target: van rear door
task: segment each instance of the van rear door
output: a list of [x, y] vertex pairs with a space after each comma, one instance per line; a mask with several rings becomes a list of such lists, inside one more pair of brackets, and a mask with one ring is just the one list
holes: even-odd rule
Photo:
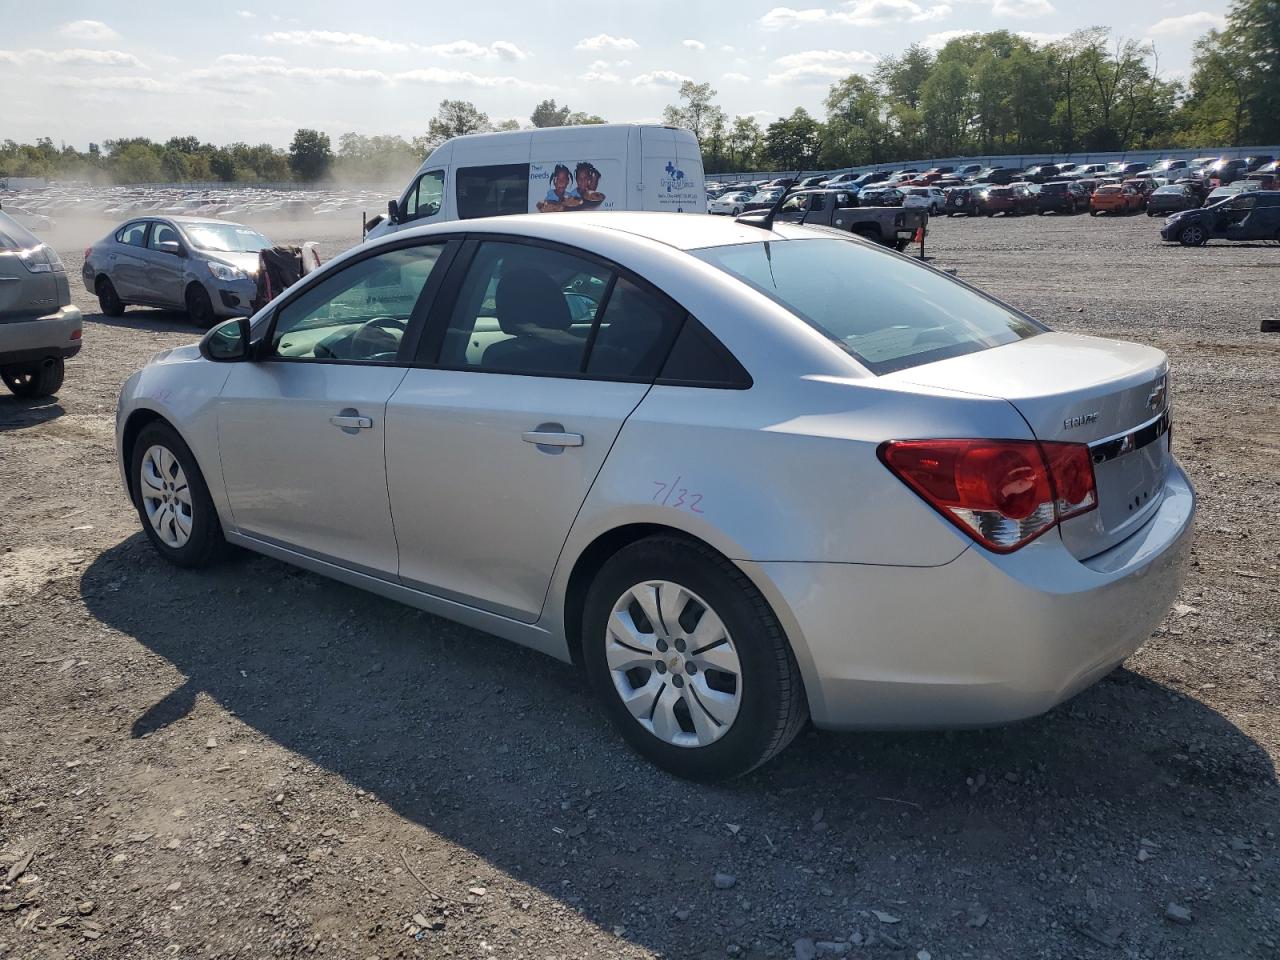
[[667, 127], [643, 127], [642, 131], [641, 166], [643, 187], [641, 209], [670, 212], [707, 213], [707, 207], [702, 159], [696, 139], [689, 130]]

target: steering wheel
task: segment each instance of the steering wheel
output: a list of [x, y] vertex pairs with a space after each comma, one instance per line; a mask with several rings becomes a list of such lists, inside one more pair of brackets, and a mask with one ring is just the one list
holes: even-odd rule
[[398, 351], [400, 343], [407, 326], [406, 321], [387, 316], [378, 316], [365, 322], [350, 336], [349, 351], [354, 358], [369, 359], [378, 354], [389, 353], [393, 355]]

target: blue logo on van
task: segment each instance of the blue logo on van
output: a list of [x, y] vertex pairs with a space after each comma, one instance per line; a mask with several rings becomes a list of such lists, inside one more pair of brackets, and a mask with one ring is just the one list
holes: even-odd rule
[[666, 176], [662, 182], [663, 189], [668, 193], [680, 192], [686, 174], [676, 166], [673, 161], [668, 161], [664, 169]]

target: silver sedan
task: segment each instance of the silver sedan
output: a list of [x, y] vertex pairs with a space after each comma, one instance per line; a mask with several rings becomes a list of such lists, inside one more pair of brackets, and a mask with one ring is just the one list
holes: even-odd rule
[[161, 354], [124, 384], [116, 431], [125, 487], [157, 552], [177, 565], [204, 566], [233, 543], [582, 664], [624, 736], [646, 757], [683, 776], [708, 779], [738, 775], [770, 759], [812, 718], [821, 728], [904, 728], [1003, 723], [1043, 712], [1102, 677], [1145, 640], [1175, 599], [1189, 547], [1195, 495], [1170, 451], [1167, 357], [1152, 347], [1058, 333], [945, 273], [849, 236], [811, 228], [660, 214], [588, 214], [572, 217], [511, 217], [419, 228], [358, 247], [306, 278], [254, 316], [221, 323], [198, 344]]
[[165, 217], [144, 216], [124, 223], [87, 249], [81, 275], [87, 291], [97, 295], [102, 313], [119, 317], [130, 304], [185, 310], [197, 325], [205, 328], [220, 318], [249, 315], [255, 294], [259, 251], [272, 245], [269, 240], [249, 227], [236, 223], [179, 216]]

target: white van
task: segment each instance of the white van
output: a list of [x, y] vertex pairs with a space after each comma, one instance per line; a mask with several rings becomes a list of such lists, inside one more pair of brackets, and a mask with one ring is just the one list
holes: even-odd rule
[[369, 239], [421, 224], [509, 214], [569, 212], [588, 209], [706, 213], [703, 165], [697, 140], [689, 130], [661, 125], [603, 124], [468, 135], [448, 140], [429, 155], [399, 201], [390, 201], [388, 213], [368, 231]]

